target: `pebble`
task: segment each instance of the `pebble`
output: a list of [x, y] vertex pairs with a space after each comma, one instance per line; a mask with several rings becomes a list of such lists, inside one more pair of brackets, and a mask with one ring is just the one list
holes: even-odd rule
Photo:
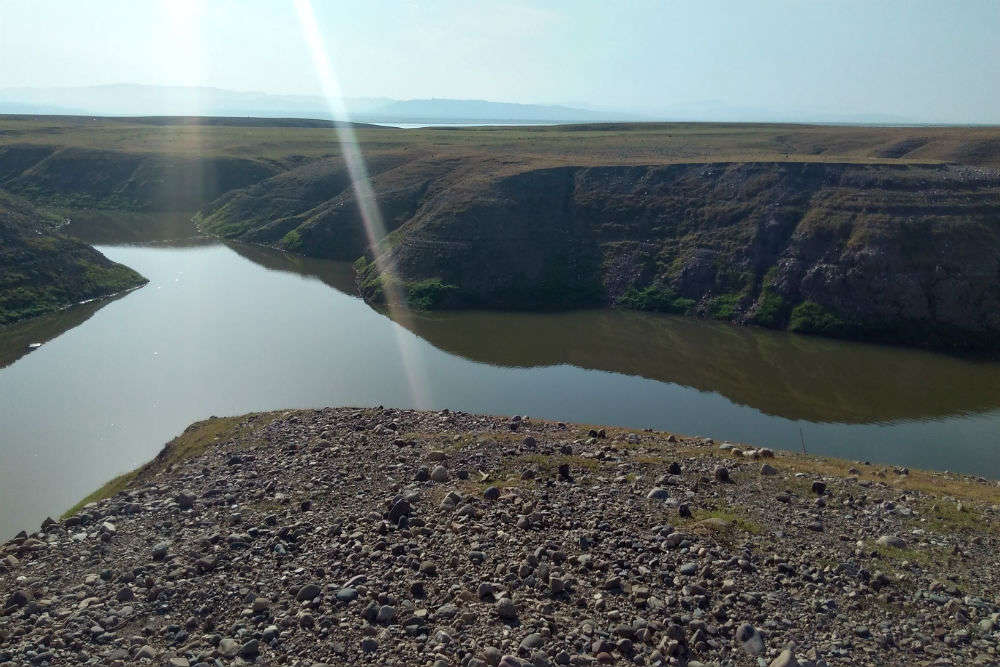
[[515, 620], [517, 617], [517, 611], [512, 601], [508, 598], [502, 598], [497, 602], [496, 609], [496, 613], [501, 619], [508, 620]]
[[900, 549], [906, 548], [907, 544], [905, 540], [895, 535], [883, 535], [876, 539], [877, 544], [884, 546]]

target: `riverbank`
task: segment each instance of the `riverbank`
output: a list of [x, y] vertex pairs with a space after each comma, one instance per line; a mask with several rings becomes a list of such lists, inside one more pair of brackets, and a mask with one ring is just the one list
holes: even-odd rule
[[800, 455], [665, 433], [456, 413], [343, 408], [264, 413], [199, 422], [173, 441], [150, 464], [104, 487], [64, 518], [0, 548], [3, 615], [0, 619], [0, 660], [58, 664], [95, 660], [111, 664], [255, 661], [264, 664], [519, 664], [668, 663], [797, 664], [781, 653], [792, 643], [799, 664], [995, 664], [1000, 612], [997, 560], [1000, 488], [992, 481]]

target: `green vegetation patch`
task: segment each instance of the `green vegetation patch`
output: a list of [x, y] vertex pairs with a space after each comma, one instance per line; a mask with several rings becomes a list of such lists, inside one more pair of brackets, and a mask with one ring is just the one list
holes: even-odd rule
[[762, 292], [758, 300], [756, 309], [751, 319], [752, 323], [762, 326], [772, 328], [781, 328], [788, 316], [788, 305], [783, 297], [765, 288]]
[[667, 287], [648, 286], [642, 289], [631, 288], [618, 299], [618, 304], [627, 308], [644, 311], [650, 311], [683, 314], [690, 312], [695, 304], [695, 300], [679, 296], [675, 291]]
[[866, 541], [867, 549], [878, 554], [880, 558], [884, 560], [888, 569], [897, 570], [899, 565], [905, 561], [920, 567], [937, 569], [942, 568], [947, 569], [947, 553], [941, 547], [901, 548], [880, 545], [873, 541]]
[[720, 320], [732, 320], [743, 297], [738, 294], [723, 294], [711, 299], [708, 304], [708, 313], [712, 318]]
[[789, 330], [794, 332], [835, 336], [847, 335], [852, 329], [848, 322], [833, 311], [813, 301], [805, 301], [795, 306], [791, 313]]
[[284, 235], [279, 242], [280, 247], [290, 251], [298, 251], [302, 249], [302, 239], [298, 230], [291, 230]]
[[725, 507], [713, 509], [694, 510], [691, 517], [683, 521], [681, 525], [693, 529], [701, 529], [706, 531], [723, 535], [731, 535], [735, 532], [741, 532], [755, 535], [763, 533], [763, 526], [749, 518], [745, 511], [734, 507]]
[[951, 498], [940, 497], [924, 504], [920, 512], [920, 518], [915, 525], [946, 535], [957, 532], [971, 534], [991, 533], [993, 526], [989, 518], [966, 502], [961, 503]]
[[430, 310], [441, 306], [446, 303], [449, 297], [453, 295], [459, 290], [457, 286], [445, 283], [440, 278], [431, 278], [420, 281], [404, 284], [406, 300], [410, 307], [421, 310]]

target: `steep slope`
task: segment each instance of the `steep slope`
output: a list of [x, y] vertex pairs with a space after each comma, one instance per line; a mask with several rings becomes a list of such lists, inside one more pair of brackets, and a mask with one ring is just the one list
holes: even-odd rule
[[143, 284], [146, 280], [129, 268], [113, 262], [94, 249], [77, 241], [64, 237], [55, 232], [55, 220], [44, 216], [24, 201], [0, 191], [0, 325], [33, 316], [56, 311], [71, 304], [120, 292]]
[[[341, 160], [320, 160], [279, 174], [248, 188], [232, 192], [211, 203], [200, 212], [198, 221], [203, 230], [228, 238], [271, 245], [320, 257], [354, 260], [369, 248], [348, 171]], [[384, 223], [390, 231], [412, 216], [430, 183], [450, 169], [451, 161], [408, 159], [402, 156], [374, 154], [368, 157], [367, 164]]]
[[[862, 165], [803, 163], [739, 163], [631, 167], [561, 168], [529, 171], [491, 180], [468, 182], [424, 203], [416, 215], [376, 249], [380, 260], [420, 306], [450, 307], [552, 308], [612, 304], [639, 309], [689, 313], [798, 331], [959, 348], [995, 347], [1000, 333], [1000, 174], [993, 170], [939, 165]], [[382, 276], [372, 262], [359, 262], [365, 297], [378, 301]]]

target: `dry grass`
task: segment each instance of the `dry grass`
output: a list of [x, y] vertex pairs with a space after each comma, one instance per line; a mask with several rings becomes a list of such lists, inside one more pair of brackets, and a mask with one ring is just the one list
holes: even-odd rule
[[[801, 472], [817, 476], [844, 477], [855, 477], [859, 480], [888, 485], [901, 490], [918, 491], [937, 498], [951, 497], [986, 504], [1000, 504], [1000, 488], [995, 484], [956, 474], [912, 469], [905, 475], [896, 475], [891, 467], [874, 465], [868, 466], [846, 460], [800, 454], [792, 452], [778, 452], [776, 458], [768, 460], [775, 467], [791, 472]], [[856, 474], [849, 471], [853, 469], [858, 470]]]
[[152, 461], [134, 470], [116, 477], [83, 499], [62, 515], [65, 517], [73, 515], [86, 505], [115, 495], [136, 483], [149, 479], [164, 471], [168, 471], [177, 463], [204, 453], [208, 448], [221, 442], [239, 440], [242, 447], [249, 447], [263, 428], [283, 413], [279, 411], [234, 417], [215, 417], [192, 424], [180, 435], [170, 441]]
[[[848, 127], [766, 124], [682, 123], [640, 123], [528, 127], [496, 127], [400, 130], [392, 128], [366, 128], [355, 131], [364, 153], [421, 152], [438, 159], [477, 157], [488, 171], [519, 170], [544, 166], [764, 161], [887, 163], [900, 164], [950, 162], [997, 165], [1000, 159], [993, 147], [1000, 146], [1000, 129], [993, 127]], [[117, 120], [64, 117], [38, 118], [0, 117], [0, 146], [12, 142], [180, 156], [235, 157], [279, 161], [340, 155], [336, 133], [332, 129], [294, 127], [158, 126], [135, 119]], [[910, 141], [920, 145], [902, 153], [893, 149]]]

